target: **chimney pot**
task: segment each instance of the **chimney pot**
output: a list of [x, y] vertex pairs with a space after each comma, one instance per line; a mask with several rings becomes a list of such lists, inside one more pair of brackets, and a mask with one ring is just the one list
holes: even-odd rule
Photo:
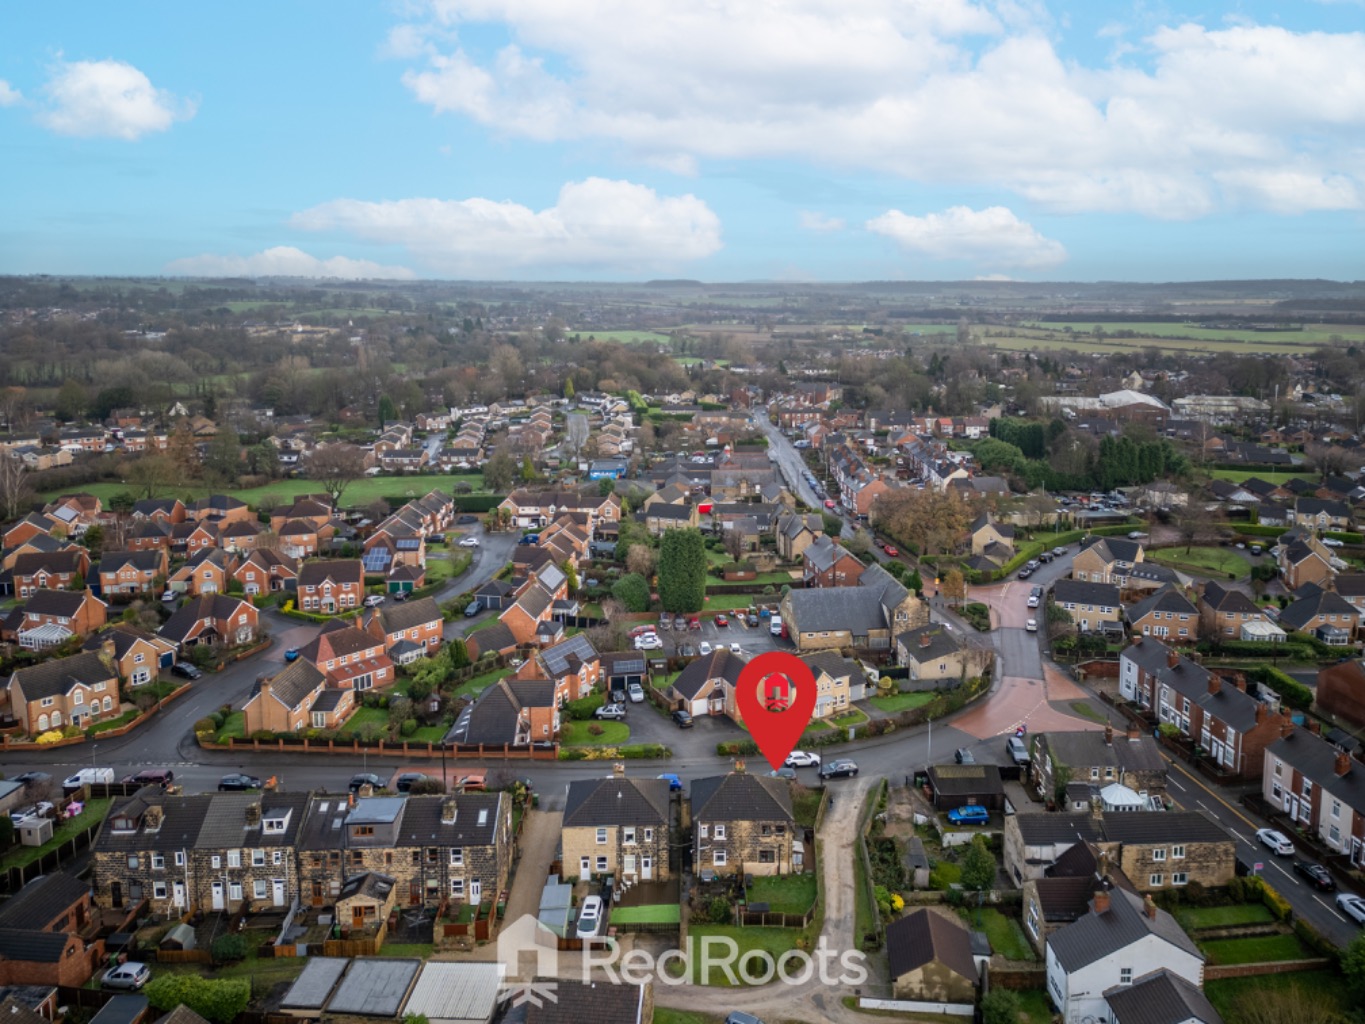
[[1103, 914], [1109, 911], [1110, 907], [1110, 895], [1107, 889], [1100, 889], [1095, 894], [1093, 900], [1094, 910], [1096, 914]]
[[1352, 767], [1350, 754], [1346, 751], [1339, 751], [1336, 757], [1334, 767], [1334, 772], [1339, 778], [1350, 773]]
[[1268, 716], [1268, 710], [1265, 704], [1258, 701], [1255, 713], [1255, 720], [1258, 725], [1265, 721]]
[[613, 765], [613, 776], [617, 778], [621, 778], [625, 777], [626, 769], [623, 762], [615, 762]]
[[1220, 677], [1215, 674], [1211, 674], [1209, 678], [1208, 687], [1209, 694], [1216, 695], [1220, 694], [1222, 681]]
[[1174, 669], [1178, 667], [1180, 663], [1180, 657], [1176, 651], [1170, 649], [1167, 656], [1168, 667]]
[[1150, 895], [1145, 895], [1143, 902], [1143, 911], [1149, 919], [1155, 920], [1157, 916], [1157, 907]]
[[1309, 719], [1307, 722], [1307, 727], [1310, 733], [1314, 735], [1321, 735], [1321, 723], [1315, 719]]
[[1141, 732], [1135, 723], [1130, 723], [1126, 731], [1127, 739], [1131, 742], [1136, 742], [1140, 740], [1141, 736]]

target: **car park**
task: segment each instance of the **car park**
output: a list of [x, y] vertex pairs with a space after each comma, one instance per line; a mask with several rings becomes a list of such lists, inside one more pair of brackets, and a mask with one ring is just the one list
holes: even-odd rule
[[687, 621], [688, 629], [692, 631], [700, 631], [702, 627], [699, 616], [690, 616]]
[[151, 974], [150, 968], [146, 964], [129, 961], [110, 968], [102, 977], [100, 982], [101, 987], [126, 990], [139, 990], [150, 980]]
[[586, 898], [579, 910], [576, 928], [577, 936], [581, 939], [595, 936], [602, 922], [603, 904], [601, 897], [593, 895]]
[[1336, 904], [1339, 910], [1358, 924], [1365, 924], [1365, 898], [1349, 893], [1339, 893], [1336, 898]]
[[725, 628], [729, 626], [729, 619], [727, 615], [723, 614], [717, 614], [714, 618], [714, 623], [717, 628]]
[[713, 651], [712, 645], [706, 641], [702, 641], [699, 646], [699, 654], [702, 656], [710, 655]]
[[850, 759], [839, 759], [821, 765], [819, 772], [820, 778], [825, 779], [852, 777], [856, 776], [859, 770], [857, 764]]
[[364, 786], [368, 785], [377, 790], [385, 788], [385, 780], [376, 774], [370, 773], [357, 773], [350, 779], [349, 788], [350, 793], [356, 793]]
[[218, 786], [218, 791], [247, 791], [262, 788], [262, 782], [260, 778], [239, 773], [233, 773], [221, 777]]
[[989, 822], [989, 811], [984, 807], [977, 805], [967, 805], [950, 810], [947, 815], [950, 822], [954, 824], [985, 824]]
[[1292, 842], [1279, 831], [1268, 828], [1257, 829], [1255, 834], [1257, 841], [1279, 856], [1292, 856], [1295, 851]]
[[481, 600], [475, 599], [468, 604], [464, 610], [464, 617], [471, 618], [476, 616], [482, 611], [483, 607]]
[[677, 656], [681, 658], [691, 658], [697, 656], [697, 650], [695, 646], [689, 642], [679, 643], [676, 649]]
[[678, 709], [672, 712], [671, 717], [674, 723], [680, 728], [691, 728], [693, 725], [693, 718], [691, 714], [685, 710]]
[[798, 750], [793, 750], [785, 759], [784, 764], [789, 767], [798, 767], [819, 766], [822, 762], [819, 754], [813, 752]]
[[645, 699], [645, 695], [641, 683], [633, 681], [627, 685], [627, 693], [630, 701], [634, 703], [642, 703]]
[[971, 765], [977, 763], [973, 754], [969, 749], [963, 747], [956, 750], [954, 755], [955, 763], [960, 764]]
[[1304, 877], [1309, 885], [1322, 891], [1333, 891], [1336, 887], [1335, 881], [1329, 871], [1322, 864], [1301, 860], [1296, 860], [1293, 866], [1296, 873]]
[[1016, 765], [1027, 765], [1030, 760], [1026, 746], [1021, 737], [1012, 736], [1007, 739], [1006, 749], [1007, 754]]
[[201, 678], [204, 673], [198, 667], [188, 662], [176, 662], [171, 668], [172, 674], [191, 680], [195, 680]]
[[635, 639], [634, 644], [635, 650], [658, 650], [664, 647], [663, 641], [655, 634], [645, 634]]
[[626, 709], [623, 705], [613, 703], [611, 704], [605, 704], [594, 711], [594, 717], [603, 720], [623, 720], [626, 716]]

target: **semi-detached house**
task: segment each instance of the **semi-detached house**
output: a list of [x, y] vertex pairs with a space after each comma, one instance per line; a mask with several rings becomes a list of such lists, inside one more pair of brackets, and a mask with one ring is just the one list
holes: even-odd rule
[[1355, 869], [1365, 868], [1365, 766], [1348, 752], [1287, 720], [1282, 727], [1282, 736], [1266, 747], [1262, 791], [1264, 799], [1314, 835], [1330, 849], [1347, 855]]
[[624, 769], [619, 767], [610, 778], [570, 782], [562, 824], [561, 849], [565, 877], [586, 880], [610, 876], [619, 881], [663, 880], [670, 877], [669, 853], [672, 817], [669, 783], [661, 779], [624, 777]]

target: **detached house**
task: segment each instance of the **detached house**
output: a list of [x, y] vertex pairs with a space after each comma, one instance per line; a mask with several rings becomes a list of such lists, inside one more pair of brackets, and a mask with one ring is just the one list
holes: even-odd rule
[[1135, 635], [1154, 636], [1161, 640], [1177, 643], [1193, 643], [1198, 639], [1199, 627], [1199, 612], [1192, 603], [1175, 587], [1168, 585], [1145, 598], [1124, 608], [1130, 629]]
[[821, 536], [809, 544], [802, 553], [804, 585], [808, 588], [849, 587], [857, 585], [865, 567], [863, 562], [827, 536]]
[[1278, 546], [1277, 563], [1285, 586], [1293, 592], [1310, 583], [1326, 589], [1336, 572], [1335, 560], [1330, 551], [1312, 531], [1297, 526], [1280, 536]]
[[386, 650], [386, 638], [339, 620], [325, 623], [317, 638], [299, 650], [299, 660], [310, 663], [326, 676], [328, 684], [331, 688], [361, 691], [392, 685], [396, 677], [393, 663]]
[[187, 592], [195, 596], [226, 592], [237, 562], [233, 555], [220, 548], [210, 548], [195, 553], [185, 564], [171, 574], [167, 581], [169, 588], [178, 592]]
[[545, 648], [522, 664], [516, 675], [524, 679], [550, 679], [555, 685], [556, 702], [561, 706], [569, 701], [589, 696], [602, 678], [602, 659], [587, 636], [580, 633]]
[[56, 646], [75, 636], [87, 636], [106, 625], [108, 606], [88, 588], [82, 591], [41, 590], [34, 593], [23, 606], [12, 613], [3, 631], [8, 635], [12, 634], [22, 648], [32, 650], [40, 650]]
[[160, 583], [165, 580], [168, 572], [168, 560], [165, 547], [147, 550], [104, 553], [98, 565], [98, 580], [101, 594], [110, 599], [130, 599], [135, 596], [155, 594]]
[[1314, 634], [1319, 640], [1334, 646], [1348, 646], [1355, 635], [1360, 625], [1361, 612], [1334, 591], [1318, 590], [1294, 601], [1280, 612], [1279, 624], [1286, 630]]
[[980, 976], [967, 927], [955, 914], [933, 907], [918, 909], [895, 920], [886, 927], [886, 946], [893, 993], [897, 999], [916, 1000], [937, 1003], [975, 1004]]
[[[1263, 638], [1267, 626], [1273, 626], [1262, 609], [1243, 592], [1225, 587], [1215, 582], [1205, 583], [1198, 605], [1203, 635], [1214, 638], [1251, 640]], [[1283, 632], [1274, 626], [1274, 633], [1283, 639]]]
[[1293, 513], [1294, 524], [1298, 526], [1321, 531], [1346, 531], [1351, 529], [1352, 521], [1352, 509], [1346, 501], [1310, 496], [1300, 496], [1295, 501]]
[[248, 597], [297, 588], [299, 569], [297, 561], [289, 556], [270, 549], [258, 549], [251, 552], [234, 570], [233, 577], [242, 587], [243, 591]]
[[1120, 630], [1123, 611], [1118, 585], [1105, 581], [1086, 582], [1079, 574], [1076, 579], [1059, 579], [1051, 586], [1050, 599], [1055, 605], [1067, 611], [1078, 630], [1085, 632], [1111, 630]]
[[307, 561], [300, 568], [298, 574], [298, 606], [301, 610], [325, 614], [361, 607], [364, 595], [364, 569], [359, 559]]
[[187, 600], [158, 631], [161, 636], [175, 644], [183, 651], [195, 645], [237, 646], [249, 643], [256, 637], [259, 618], [258, 610], [250, 603], [234, 596], [219, 593], [205, 595]]
[[1347, 856], [1352, 866], [1358, 870], [1365, 866], [1365, 765], [1334, 744], [1285, 719], [1281, 727], [1282, 735], [1266, 748], [1262, 790], [1263, 799], [1277, 808], [1331, 849]]
[[385, 651], [396, 664], [407, 665], [420, 658], [435, 654], [443, 641], [443, 618], [440, 608], [432, 597], [424, 598], [375, 608], [362, 617], [362, 628], [372, 636], [383, 640]]
[[661, 779], [624, 777], [624, 769], [618, 766], [614, 775], [605, 779], [580, 780], [569, 783], [561, 836], [561, 858], [565, 878], [577, 878], [582, 881], [610, 876], [619, 882], [661, 880], [670, 878], [669, 850], [672, 834], [672, 809], [668, 781]]
[[30, 735], [36, 736], [48, 731], [73, 725], [83, 729], [92, 717], [117, 711], [119, 698], [117, 673], [111, 645], [98, 651], [85, 651], [68, 657], [51, 660], [15, 670], [8, 683], [11, 712]]
[[560, 726], [560, 710], [555, 694], [555, 685], [551, 680], [504, 678], [487, 688], [474, 703], [464, 709], [446, 737], [448, 743], [501, 747], [505, 745], [526, 746], [533, 743], [552, 744], [558, 737]]
[[727, 649], [722, 648], [691, 661], [675, 678], [669, 689], [669, 697], [676, 707], [686, 711], [694, 717], [728, 714], [734, 719], [738, 714], [734, 693], [734, 688], [747, 661]]
[[1093, 536], [1083, 540], [1080, 552], [1074, 556], [1072, 566], [1073, 579], [1084, 582], [1114, 584], [1120, 587], [1125, 586], [1132, 569], [1144, 560], [1144, 550], [1141, 543], [1123, 538]]
[[13, 591], [21, 600], [42, 589], [60, 590], [69, 588], [78, 580], [83, 580], [87, 577], [90, 567], [89, 553], [83, 548], [71, 546], [52, 552], [38, 552], [19, 554], [12, 564]]
[[793, 589], [781, 600], [781, 615], [799, 652], [848, 647], [890, 651], [894, 636], [928, 623], [928, 606], [876, 564], [864, 568], [856, 587]]
[[784, 780], [737, 770], [728, 774], [693, 780], [691, 788], [691, 818], [693, 826], [693, 870], [703, 877], [740, 874], [761, 876], [800, 873], [804, 870], [804, 845], [797, 836], [788, 783]]
[[131, 624], [119, 622], [87, 638], [83, 646], [83, 650], [111, 653], [119, 678], [128, 685], [134, 687], [152, 682], [158, 676], [160, 668], [168, 668], [175, 663], [175, 646], [167, 640]]
[[243, 707], [246, 735], [250, 736], [262, 730], [278, 733], [295, 732], [305, 728], [334, 729], [342, 725], [355, 707], [355, 690], [327, 688], [327, 677], [312, 664], [300, 658], [287, 666], [273, 677], [258, 679]]
[[775, 526], [775, 532], [778, 553], [785, 560], [792, 561], [802, 558], [805, 551], [812, 543], [824, 533], [822, 517], [818, 514], [808, 513], [783, 512], [778, 515]]
[[969, 647], [940, 624], [931, 624], [899, 634], [896, 639], [898, 663], [908, 668], [911, 690], [923, 690], [956, 685], [971, 677], [982, 673], [991, 660], [990, 650]]

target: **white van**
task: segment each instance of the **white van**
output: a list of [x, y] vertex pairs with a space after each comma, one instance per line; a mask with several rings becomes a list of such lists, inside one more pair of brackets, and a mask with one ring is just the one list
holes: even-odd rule
[[783, 622], [779, 615], [773, 614], [770, 619], [770, 634], [774, 636], [781, 636], [783, 631]]
[[63, 780], [63, 788], [65, 792], [70, 793], [80, 789], [87, 784], [112, 784], [114, 780], [114, 772], [112, 768], [101, 768], [94, 767], [82, 769]]

